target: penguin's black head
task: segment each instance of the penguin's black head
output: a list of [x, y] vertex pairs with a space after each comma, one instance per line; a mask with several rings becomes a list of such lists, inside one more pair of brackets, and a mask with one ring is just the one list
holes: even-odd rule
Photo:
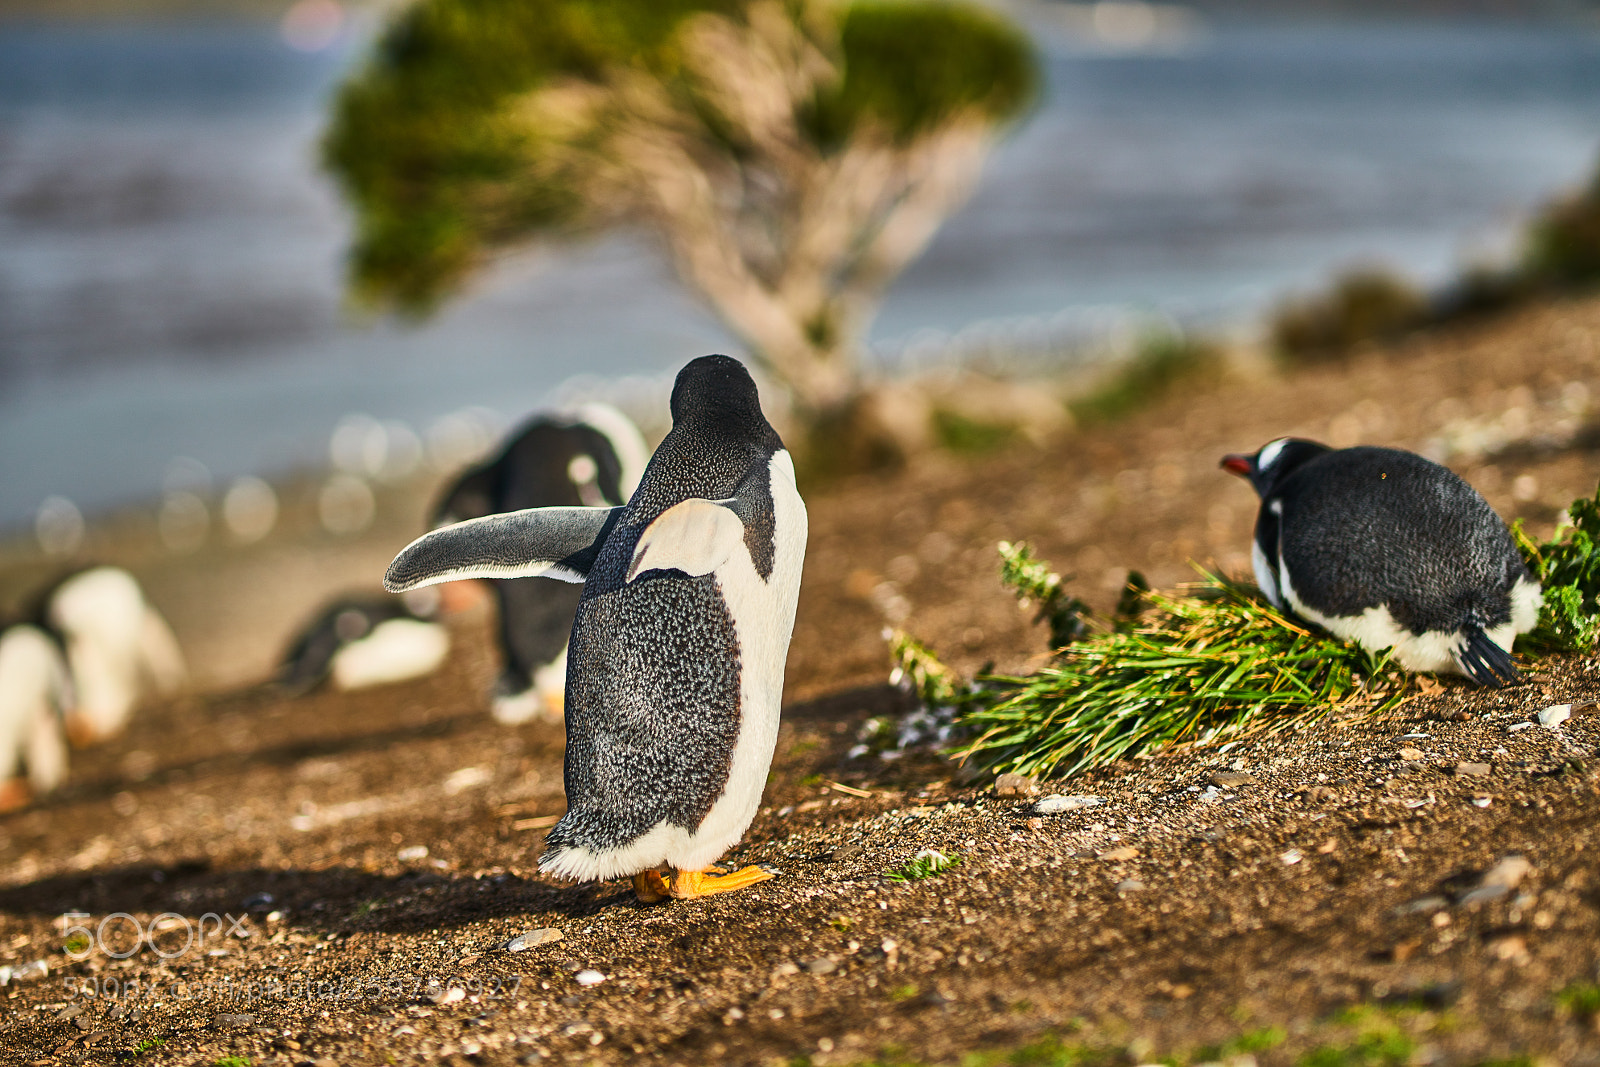
[[675, 427], [681, 426], [711, 436], [728, 437], [755, 442], [772, 449], [781, 448], [781, 443], [762, 413], [757, 387], [746, 369], [739, 361], [724, 355], [709, 355], [692, 360], [677, 375], [671, 398], [670, 408]]
[[1294, 438], [1280, 438], [1269, 443], [1253, 454], [1229, 454], [1222, 459], [1220, 465], [1225, 470], [1248, 479], [1260, 497], [1265, 499], [1279, 481], [1300, 466], [1319, 455], [1331, 451], [1329, 447], [1310, 440]]

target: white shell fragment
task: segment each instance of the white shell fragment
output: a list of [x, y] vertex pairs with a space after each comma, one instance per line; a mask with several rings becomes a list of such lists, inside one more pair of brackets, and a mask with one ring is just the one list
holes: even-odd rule
[[585, 969], [575, 973], [574, 979], [580, 986], [589, 987], [597, 985], [605, 981], [605, 976], [597, 970]]
[[541, 928], [520, 934], [506, 942], [502, 946], [506, 951], [515, 952], [522, 952], [542, 944], [563, 940], [563, 932], [557, 928]]
[[1538, 712], [1536, 718], [1539, 724], [1548, 728], [1554, 729], [1571, 717], [1573, 705], [1569, 703], [1550, 706]]
[[1042, 798], [1033, 805], [1033, 810], [1039, 814], [1056, 814], [1097, 807], [1105, 803], [1104, 798], [1098, 796], [1053, 794]]

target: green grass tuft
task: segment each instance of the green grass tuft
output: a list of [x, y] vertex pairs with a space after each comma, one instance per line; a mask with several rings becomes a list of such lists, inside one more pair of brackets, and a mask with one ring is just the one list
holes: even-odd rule
[[902, 883], [925, 880], [942, 874], [960, 864], [962, 858], [956, 854], [948, 854], [928, 848], [919, 853], [910, 861], [903, 866], [886, 871], [884, 877], [889, 881]]
[[1166, 397], [1179, 385], [1217, 373], [1221, 355], [1213, 343], [1174, 331], [1162, 330], [1146, 336], [1140, 343], [1136, 354], [1117, 369], [1112, 377], [1087, 395], [1068, 404], [1070, 411], [1080, 422], [1091, 424], [1116, 421]]
[[135, 1044], [133, 1051], [135, 1055], [139, 1055], [159, 1049], [165, 1044], [165, 1039], [158, 1037], [143, 1038]]
[[1537, 544], [1524, 531], [1520, 520], [1511, 528], [1527, 564], [1543, 586], [1544, 604], [1536, 629], [1518, 639], [1525, 648], [1536, 651], [1586, 651], [1594, 648], [1600, 636], [1600, 551], [1600, 486], [1593, 497], [1575, 499], [1568, 509], [1568, 522], [1559, 526], [1549, 540]]
[[1578, 982], [1567, 986], [1555, 994], [1555, 1002], [1562, 1011], [1571, 1016], [1583, 1019], [1600, 1016], [1600, 986], [1594, 983]]
[[215, 1061], [214, 1067], [251, 1067], [251, 1060], [247, 1057], [236, 1055], [227, 1055], [219, 1058]]
[[989, 453], [1004, 447], [1018, 439], [1020, 432], [1015, 425], [977, 420], [957, 412], [945, 409], [936, 409], [931, 416], [935, 436], [940, 445], [952, 452], [974, 455]]
[[1009, 771], [1038, 777], [1071, 773], [1179, 743], [1214, 741], [1282, 730], [1342, 709], [1384, 710], [1400, 700], [1407, 678], [1384, 658], [1302, 626], [1268, 605], [1253, 588], [1202, 572], [1202, 581], [1175, 595], [1146, 593], [1147, 612], [1118, 631], [1093, 634], [1064, 648], [1055, 663], [1028, 677], [987, 676], [964, 692], [932, 665], [920, 664], [921, 676], [936, 681], [946, 703], [958, 707], [957, 722], [970, 733], [960, 754], [997, 773]]
[[1297, 1060], [1297, 1067], [1407, 1067], [1416, 1048], [1413, 1040], [1396, 1028], [1385, 1028], [1365, 1033], [1346, 1043], [1326, 1044], [1313, 1049]]

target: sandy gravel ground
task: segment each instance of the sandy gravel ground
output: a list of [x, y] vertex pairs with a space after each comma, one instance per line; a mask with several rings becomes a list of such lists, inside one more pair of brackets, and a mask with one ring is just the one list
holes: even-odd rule
[[[1600, 1063], [1597, 769], [1600, 717], [1576, 717], [1555, 731], [1528, 722], [1546, 704], [1600, 696], [1592, 658], [1547, 660], [1525, 686], [1487, 695], [1451, 681], [1418, 694], [1386, 719], [1324, 724], [1286, 738], [1161, 755], [1044, 788], [1102, 798], [1101, 805], [1049, 817], [964, 779], [930, 753], [889, 761], [847, 755], [868, 718], [905, 711], [905, 697], [886, 685], [885, 621], [913, 630], [962, 667], [1037, 661], [1044, 639], [996, 582], [995, 540], [1028, 539], [1103, 607], [1130, 566], [1164, 586], [1186, 579], [1188, 558], [1243, 571], [1254, 504], [1247, 487], [1215, 469], [1218, 457], [1285, 433], [1417, 448], [1461, 470], [1503, 514], [1547, 532], [1561, 507], [1600, 478], [1600, 300], [1547, 307], [1365, 353], [1338, 367], [1195, 382], [1123, 423], [1083, 429], [1048, 448], [925, 458], [906, 471], [807, 489], [813, 533], [789, 674], [789, 705], [764, 809], [732, 859], [775, 865], [779, 878], [725, 898], [644, 908], [619, 884], [574, 887], [541, 879], [534, 870], [543, 831], [562, 805], [559, 726], [497, 727], [484, 710], [493, 663], [486, 607], [458, 616], [448, 668], [412, 685], [286, 700], [257, 685], [296, 619], [331, 591], [368, 584], [421, 520], [427, 487], [384, 495], [373, 532], [350, 543], [319, 534], [292, 492], [282, 530], [260, 546], [166, 557], [135, 517], [96, 535], [96, 554], [132, 566], [173, 621], [201, 680], [194, 693], [146, 710], [123, 738], [76, 756], [72, 783], [36, 809], [0, 819], [0, 964], [14, 969], [0, 993], [0, 1056], [13, 1062], [334, 1063], [938, 1063], [976, 1054], [1036, 1063], [1254, 1060], [1259, 1063]], [[17, 604], [45, 571], [19, 547], [0, 555], [0, 604]], [[885, 877], [930, 847], [961, 857], [945, 874], [904, 884]], [[69, 959], [67, 924], [106, 929], [86, 960]], [[552, 928], [562, 936], [515, 953], [499, 948], [516, 935]], [[131, 923], [157, 932], [140, 946]]]

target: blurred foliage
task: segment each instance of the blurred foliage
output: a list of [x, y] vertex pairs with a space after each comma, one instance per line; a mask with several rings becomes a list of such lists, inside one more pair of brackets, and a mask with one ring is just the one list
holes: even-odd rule
[[1524, 262], [1524, 272], [1542, 283], [1565, 288], [1589, 287], [1600, 283], [1600, 167], [1588, 187], [1578, 194], [1559, 200], [1548, 206], [1531, 225]]
[[1196, 380], [1215, 372], [1220, 362], [1220, 350], [1211, 342], [1176, 331], [1162, 331], [1147, 335], [1139, 345], [1135, 355], [1117, 368], [1112, 377], [1085, 396], [1068, 404], [1071, 412], [1081, 423], [1113, 422], [1165, 397], [1178, 385]]
[[1344, 352], [1360, 343], [1388, 339], [1427, 322], [1430, 310], [1426, 296], [1399, 277], [1380, 269], [1369, 268], [1343, 275], [1328, 294], [1293, 300], [1279, 309], [1271, 325], [1272, 340], [1278, 352], [1296, 360], [1324, 359]]
[[1297, 362], [1339, 358], [1361, 343], [1388, 340], [1415, 328], [1439, 324], [1474, 315], [1501, 311], [1531, 300], [1600, 287], [1600, 170], [1598, 166], [1587, 188], [1543, 206], [1526, 230], [1521, 255], [1506, 267], [1471, 266], [1435, 293], [1424, 293], [1405, 280], [1381, 268], [1368, 268], [1343, 275], [1328, 293], [1290, 301], [1278, 309], [1271, 324], [1272, 341], [1279, 354]]
[[1520, 520], [1513, 524], [1513, 533], [1530, 570], [1542, 585], [1543, 605], [1537, 627], [1517, 640], [1526, 647], [1541, 651], [1590, 651], [1600, 639], [1600, 551], [1600, 486], [1593, 497], [1575, 499], [1567, 511], [1567, 521], [1558, 526], [1549, 540], [1537, 544], [1524, 531]]
[[[709, 13], [739, 20], [749, 7], [740, 0], [425, 0], [405, 9], [387, 31], [365, 69], [344, 87], [336, 102], [324, 157], [357, 209], [358, 233], [350, 264], [354, 290], [363, 301], [426, 313], [491, 252], [533, 236], [569, 234], [615, 222], [614, 206], [553, 162], [557, 147], [602, 136], [581, 108], [539, 123], [518, 109], [536, 89], [607, 84], [621, 71], [646, 75], [678, 97], [694, 95], [678, 30], [693, 16]], [[787, 5], [795, 19], [823, 10], [837, 18], [831, 29], [843, 75], [818, 92], [803, 123], [820, 151], [834, 151], [869, 125], [908, 140], [962, 111], [976, 110], [997, 122], [1021, 113], [1035, 92], [1036, 70], [1027, 44], [1010, 26], [981, 8], [913, 0], [865, 0], [842, 7]]]
[[1022, 435], [1015, 425], [990, 422], [974, 418], [952, 410], [937, 408], [931, 414], [935, 438], [939, 445], [953, 452], [977, 455], [997, 450], [1017, 440]]
[[1028, 545], [999, 542], [998, 549], [1001, 559], [1001, 581], [1025, 607], [1038, 606], [1035, 622], [1045, 622], [1049, 626], [1051, 649], [1063, 649], [1088, 635], [1089, 606], [1082, 599], [1067, 594], [1062, 576], [1050, 571], [1045, 563], [1037, 559]]
[[936, 709], [961, 706], [973, 699], [974, 691], [956, 672], [941, 662], [933, 652], [910, 635], [896, 629], [888, 634], [891, 658], [896, 665], [891, 680], [892, 684], [904, 684], [915, 694], [926, 708]]

